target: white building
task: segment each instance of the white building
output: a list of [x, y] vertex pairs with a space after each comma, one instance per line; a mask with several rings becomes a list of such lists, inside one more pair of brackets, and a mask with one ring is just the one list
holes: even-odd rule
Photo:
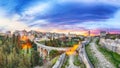
[[100, 33], [100, 37], [105, 37], [107, 33], [106, 31], [101, 31]]

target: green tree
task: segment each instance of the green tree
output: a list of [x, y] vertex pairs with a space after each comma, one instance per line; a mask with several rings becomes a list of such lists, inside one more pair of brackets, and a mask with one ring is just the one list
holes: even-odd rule
[[56, 50], [51, 50], [49, 56], [50, 54], [50, 58], [53, 58], [57, 56], [59, 52]]

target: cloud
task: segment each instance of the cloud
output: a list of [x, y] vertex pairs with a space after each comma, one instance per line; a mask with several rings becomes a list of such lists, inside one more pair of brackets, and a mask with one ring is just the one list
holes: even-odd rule
[[47, 8], [48, 10], [50, 6], [49, 3], [44, 3], [36, 5], [35, 5], [24, 10], [26, 11], [23, 12], [23, 16], [24, 14], [27, 15], [32, 15], [30, 14], [34, 15], [37, 14], [41, 14], [41, 15], [45, 13], [47, 10]]
[[111, 18], [105, 21], [101, 21], [93, 22], [85, 22], [81, 24], [82, 26], [87, 27], [90, 29], [97, 29], [97, 28], [105, 30], [103, 29], [112, 29], [110, 30], [115, 29], [120, 29], [119, 25], [120, 27], [120, 22], [119, 24], [120, 20], [119, 21], [120, 14], [120, 10], [116, 12], [113, 18]]
[[119, 3], [120, 1], [118, 0], [110, 0], [112, 1], [106, 0], [50, 0], [21, 0], [5, 1], [1, 0], [0, 3], [0, 12], [1, 10], [0, 17], [0, 30], [13, 30], [11, 31], [18, 30], [24, 30], [22, 29], [31, 30], [47, 31], [54, 32], [64, 32], [66, 33], [71, 32], [76, 33], [80, 33], [82, 34], [87, 33], [88, 30], [92, 30], [92, 34], [93, 33], [97, 34], [99, 30], [105, 30], [110, 29], [111, 31], [115, 31], [120, 29], [120, 19], [119, 21], [120, 14], [119, 7], [120, 7]]
[[115, 5], [119, 5], [120, 6], [119, 2], [120, 4], [120, 0], [59, 0], [61, 1], [58, 0], [59, 3], [66, 3], [70, 2], [75, 3], [88, 3], [86, 4], [93, 3], [103, 3]]
[[[36, 16], [40, 15], [38, 16], [44, 16], [49, 10], [51, 6], [51, 2], [47, 2], [45, 4], [43, 0], [43, 2], [39, 2], [32, 5], [28, 6], [24, 8], [23, 9], [23, 10], [20, 14], [21, 18], [18, 20], [23, 21], [28, 24], [28, 23], [32, 23], [35, 24], [33, 23], [37, 21], [36, 18]], [[38, 22], [40, 20], [42, 19], [39, 18]]]
[[29, 27], [38, 26], [38, 27], [49, 24], [49, 22], [45, 20], [37, 20], [31, 23], [29, 23], [28, 27], [29, 25]]
[[[83, 33], [83, 34], [90, 30], [92, 35], [97, 34], [95, 35], [99, 34], [100, 31], [104, 30], [105, 31], [109, 31], [111, 33], [120, 33], [120, 26], [119, 28], [120, 24], [119, 22], [120, 22], [119, 16], [120, 18], [120, 10], [115, 13], [113, 18], [108, 19], [105, 21], [93, 21], [80, 23], [65, 25], [67, 24], [63, 25], [65, 24], [61, 25], [57, 25], [57, 30], [59, 28], [58, 32], [60, 30], [61, 31], [70, 32], [74, 32], [75, 34], [75, 32], [80, 34]], [[53, 27], [55, 27], [54, 25]], [[68, 31], [65, 31], [66, 30]]]
[[23, 30], [24, 29], [28, 30], [29, 28], [27, 25], [22, 22], [20, 22], [14, 19], [12, 20], [7, 18], [1, 17], [0, 18], [0, 29], [3, 31], [11, 30], [12, 31], [19, 30]]
[[80, 24], [80, 22], [93, 21], [103, 21], [107, 19], [112, 18], [114, 14], [118, 9], [117, 7], [111, 5], [103, 4], [93, 4], [89, 5], [81, 3], [81, 4], [72, 3], [68, 3], [66, 4], [56, 4], [44, 15], [39, 15], [39, 13], [36, 17], [35, 15], [35, 20], [40, 19], [44, 19], [50, 21], [48, 22], [57, 23], [62, 23], [63, 21], [64, 25], [66, 23], [70, 24], [79, 22]]

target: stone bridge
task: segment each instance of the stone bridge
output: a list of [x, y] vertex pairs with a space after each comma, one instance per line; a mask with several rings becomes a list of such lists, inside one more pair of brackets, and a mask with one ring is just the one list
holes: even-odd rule
[[39, 41], [36, 40], [34, 41], [37, 46], [37, 49], [40, 53], [40, 57], [41, 56], [44, 58], [48, 56], [49, 58], [49, 54], [51, 50], [64, 51], [66, 51], [70, 48], [68, 47], [63, 48], [59, 47], [52, 47], [48, 46], [38, 43]]

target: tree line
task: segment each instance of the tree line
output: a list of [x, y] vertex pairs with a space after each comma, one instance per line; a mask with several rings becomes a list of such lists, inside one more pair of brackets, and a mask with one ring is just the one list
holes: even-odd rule
[[0, 36], [0, 56], [1, 54], [0, 59], [0, 68], [33, 68], [35, 66], [42, 65], [43, 64], [43, 60], [42, 57], [39, 57], [39, 53], [37, 52], [37, 48], [35, 44], [33, 43], [35, 42], [31, 42], [32, 46], [31, 50], [31, 54], [26, 54], [22, 53], [22, 51], [20, 38], [19, 34], [18, 36], [15, 36], [14, 33], [12, 37], [6, 36]]
[[[74, 38], [70, 39], [66, 38], [62, 40], [61, 39], [57, 39], [53, 38], [53, 40], [51, 39], [47, 41], [45, 39], [44, 44], [48, 46], [59, 47], [71, 47], [75, 44], [77, 44], [80, 39], [78, 38]], [[77, 41], [74, 39], [79, 39]]]

